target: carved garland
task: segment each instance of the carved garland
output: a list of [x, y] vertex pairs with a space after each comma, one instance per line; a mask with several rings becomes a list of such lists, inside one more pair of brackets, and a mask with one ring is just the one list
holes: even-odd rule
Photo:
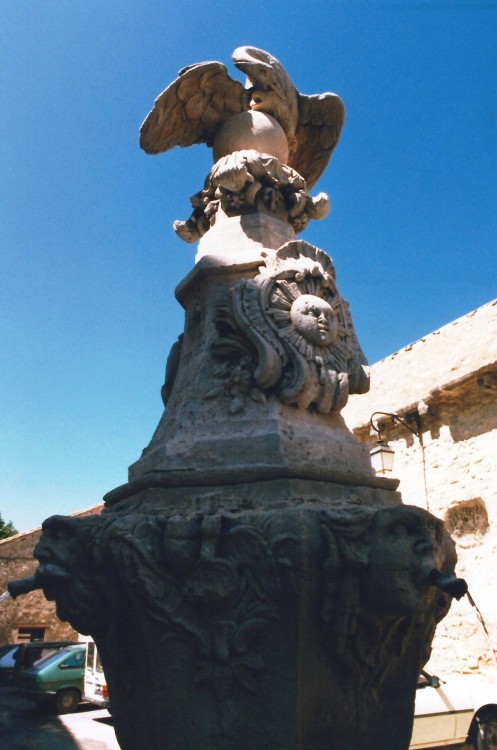
[[188, 220], [174, 222], [174, 228], [179, 237], [189, 243], [195, 242], [203, 236], [215, 222], [217, 213], [221, 210], [230, 217], [259, 211], [276, 217], [289, 223], [296, 233], [303, 231], [311, 219], [323, 219], [329, 211], [329, 199], [323, 192], [314, 198], [308, 194], [304, 178], [293, 169], [283, 163], [277, 158], [268, 154], [261, 154], [253, 150], [241, 150], [233, 153], [218, 160], [207, 177], [203, 189], [190, 198], [193, 212]]

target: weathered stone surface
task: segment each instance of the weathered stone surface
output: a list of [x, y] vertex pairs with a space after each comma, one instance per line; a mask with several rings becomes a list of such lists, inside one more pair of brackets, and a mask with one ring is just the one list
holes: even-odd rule
[[[346, 410], [347, 422], [355, 429], [369, 422], [369, 417], [375, 410], [405, 414], [416, 409], [420, 401], [432, 408], [444, 400], [448, 405], [453, 397], [456, 411], [460, 411], [461, 403], [467, 402], [469, 388], [475, 401], [496, 391], [495, 379], [491, 375], [497, 373], [497, 302], [494, 301], [433, 332], [375, 364], [371, 390], [364, 398], [351, 400]], [[415, 371], [416, 377], [408, 376]]]
[[[187, 221], [176, 221], [173, 226], [177, 234], [187, 242], [194, 242], [203, 237], [219, 218], [264, 214], [289, 224], [296, 233], [304, 230], [311, 219], [323, 219], [329, 211], [329, 198], [323, 192], [313, 199], [308, 193], [304, 178], [293, 169], [287, 166], [275, 156], [250, 149], [246, 147], [221, 158], [217, 161], [204, 182], [204, 188], [191, 198], [193, 212]], [[247, 138], [245, 142], [252, 147], [253, 139]], [[232, 248], [232, 253], [236, 258], [236, 249]], [[225, 253], [231, 248], [224, 246]]]
[[215, 163], [222, 158], [242, 149], [252, 149], [262, 154], [270, 154], [276, 157], [286, 165], [288, 158], [288, 142], [284, 131], [280, 124], [272, 117], [264, 112], [249, 110], [233, 116], [222, 125], [216, 135], [213, 146], [213, 155]]
[[48, 519], [35, 553], [40, 562], [40, 572], [48, 562], [62, 563], [73, 579], [45, 579], [44, 593], [57, 601], [58, 614], [95, 639], [101, 654], [111, 693], [117, 735], [123, 750], [192, 748], [252, 750], [258, 747], [303, 750], [378, 750], [407, 748], [417, 674], [428, 655], [433, 628], [449, 607], [448, 597], [427, 584], [428, 573], [435, 567], [451, 573], [455, 559], [453, 546], [441, 523], [421, 509], [401, 506], [378, 508], [350, 495], [338, 503], [337, 498], [254, 510], [235, 500], [236, 488], [232, 487], [233, 506], [219, 511], [219, 504], [191, 503], [190, 511], [162, 501], [168, 512], [145, 513], [147, 498], [131, 497], [125, 512], [109, 509], [101, 516], [78, 521], [60, 516]]
[[343, 505], [350, 503], [354, 506], [377, 508], [395, 506], [401, 503], [400, 494], [395, 491], [396, 482], [378, 482], [375, 487], [302, 478], [283, 477], [279, 478], [273, 475], [265, 480], [262, 475], [253, 481], [231, 482], [221, 475], [219, 483], [205, 485], [184, 482], [180, 484], [161, 475], [146, 475], [142, 481], [137, 480], [116, 488], [105, 495], [105, 509], [114, 512], [126, 511], [130, 507], [143, 513], [158, 513], [165, 510], [186, 516], [192, 513], [236, 513], [240, 511], [281, 510], [290, 507], [313, 508], [319, 505]]
[[[176, 379], [168, 387], [167, 407], [150, 444], [128, 472], [132, 482], [150, 475], [169, 477], [168, 482], [196, 484], [243, 481], [283, 477], [306, 478], [369, 486], [389, 486], [374, 476], [367, 451], [360, 447], [337, 415], [351, 392], [362, 392], [369, 386], [364, 357], [357, 341], [347, 304], [338, 293], [333, 265], [327, 254], [303, 242], [291, 242], [276, 251], [264, 250], [260, 261], [215, 265], [205, 256], [176, 292], [186, 311], [185, 334], [178, 360]], [[317, 316], [311, 336], [302, 323], [303, 311], [297, 305], [311, 301], [326, 308], [330, 315], [322, 323]], [[328, 331], [323, 340], [319, 325]]]
[[[239, 265], [255, 262], [261, 264], [264, 259], [262, 252], [268, 249], [276, 250], [287, 242], [295, 239], [295, 231], [287, 222], [265, 213], [257, 212], [229, 217], [221, 210], [216, 213], [216, 221], [208, 233], [204, 234], [198, 244], [198, 249], [195, 258], [196, 264], [195, 273], [199, 272], [208, 265], [214, 267], [225, 265], [232, 265], [234, 261]], [[197, 264], [205, 256], [206, 260], [201, 265]], [[180, 285], [179, 290], [185, 285]]]

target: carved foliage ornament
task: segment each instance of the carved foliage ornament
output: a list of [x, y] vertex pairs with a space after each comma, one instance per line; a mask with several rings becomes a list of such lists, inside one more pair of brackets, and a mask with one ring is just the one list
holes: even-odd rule
[[292, 168], [283, 164], [278, 158], [249, 149], [235, 152], [218, 160], [206, 178], [203, 190], [191, 197], [193, 211], [188, 221], [175, 221], [174, 226], [175, 231], [185, 242], [193, 243], [203, 236], [215, 222], [217, 214], [220, 210], [230, 217], [258, 211], [275, 217], [290, 224], [296, 233], [303, 231], [311, 219], [322, 219], [327, 215], [329, 208], [329, 199], [324, 193], [320, 193], [314, 198], [308, 195], [304, 179]]
[[253, 280], [240, 282], [233, 291], [233, 317], [239, 331], [217, 324], [221, 337], [214, 346], [218, 359], [231, 349], [245, 348], [247, 363], [254, 362], [251, 377], [251, 389], [255, 386], [264, 392], [273, 390], [284, 403], [324, 413], [343, 408], [350, 393], [362, 393], [369, 389], [369, 380], [365, 369], [366, 361], [356, 337], [347, 303], [341, 297], [336, 286], [334, 269], [331, 259], [322, 251], [302, 241], [294, 241], [286, 244], [275, 253], [268, 254], [259, 275]]
[[58, 617], [72, 623], [81, 632], [98, 636], [112, 662], [117, 643], [122, 636], [109, 610], [112, 605], [132, 624], [131, 610], [140, 618], [149, 617], [161, 625], [166, 636], [195, 643], [196, 659], [195, 682], [237, 686], [253, 692], [257, 690], [257, 675], [266, 665], [254, 645], [262, 634], [268, 633], [279, 618], [279, 603], [288, 585], [292, 586], [289, 560], [299, 542], [293, 529], [282, 526], [280, 516], [268, 515], [255, 523], [237, 523], [221, 515], [184, 518], [177, 516], [130, 514], [93, 516], [83, 520], [55, 515], [44, 522], [42, 538], [34, 551], [42, 570], [54, 562], [69, 575], [63, 581], [45, 576], [44, 589], [47, 599], [56, 600]]

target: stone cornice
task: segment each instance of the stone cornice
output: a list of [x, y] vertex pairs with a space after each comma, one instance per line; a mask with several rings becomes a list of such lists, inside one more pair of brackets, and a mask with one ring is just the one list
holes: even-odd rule
[[393, 412], [405, 417], [416, 412], [421, 413], [425, 425], [437, 417], [438, 411], [466, 408], [474, 402], [497, 398], [497, 299], [456, 320], [375, 364], [371, 368], [371, 388], [368, 394], [351, 397], [342, 413], [349, 427], [356, 433], [361, 432], [368, 427], [371, 414], [377, 411]]

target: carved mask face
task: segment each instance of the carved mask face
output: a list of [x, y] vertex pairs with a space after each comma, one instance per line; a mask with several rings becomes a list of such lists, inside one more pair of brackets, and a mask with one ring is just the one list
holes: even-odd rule
[[379, 511], [374, 520], [369, 543], [369, 566], [364, 579], [363, 597], [370, 609], [377, 611], [413, 615], [417, 614], [429, 590], [427, 576], [432, 568], [438, 568], [443, 564], [444, 552], [440, 541], [441, 531], [436, 520], [421, 509], [403, 506]]
[[332, 309], [328, 302], [321, 298], [310, 294], [305, 294], [300, 296], [293, 302], [291, 310], [291, 320], [296, 330], [307, 340], [311, 343], [318, 346], [328, 346], [335, 342], [337, 337], [337, 321]]

